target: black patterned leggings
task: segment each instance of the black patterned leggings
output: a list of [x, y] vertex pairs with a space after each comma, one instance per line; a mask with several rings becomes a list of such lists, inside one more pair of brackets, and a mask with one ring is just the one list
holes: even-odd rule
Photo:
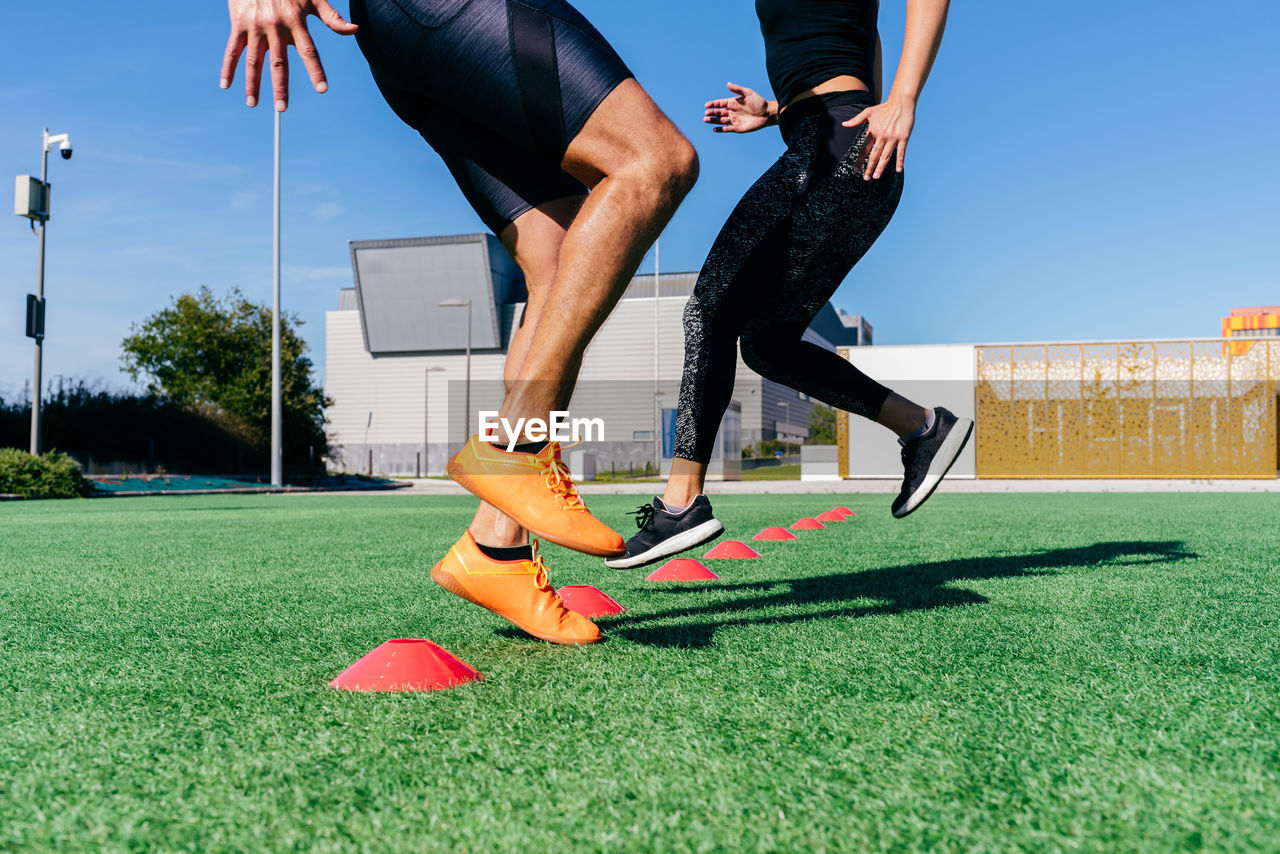
[[718, 428], [731, 398], [736, 368], [736, 343], [740, 341], [744, 362], [759, 374], [833, 406], [875, 420], [890, 392], [837, 354], [801, 339], [808, 325], [888, 224], [902, 193], [902, 175], [889, 166], [880, 179], [865, 181], [861, 171], [866, 124], [849, 129], [840, 124], [874, 102], [868, 92], [849, 91], [808, 98], [792, 105], [782, 114], [781, 129], [788, 149], [743, 196], [716, 239], [684, 312], [685, 360], [675, 431], [674, 456], [704, 464], [710, 460]]

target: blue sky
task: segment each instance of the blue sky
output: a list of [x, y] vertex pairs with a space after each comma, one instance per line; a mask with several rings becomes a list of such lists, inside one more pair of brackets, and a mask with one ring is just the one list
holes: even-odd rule
[[[955, 2], [946, 39], [918, 112], [903, 202], [891, 226], [834, 297], [835, 305], [870, 318], [880, 344], [1211, 336], [1231, 306], [1280, 303], [1280, 58], [1280, 5], [1259, 0], [1216, 3], [977, 3]], [[62, 4], [9, 4], [0, 45], [0, 176], [39, 172], [39, 129], [73, 134], [74, 160], [51, 159], [54, 211], [48, 237], [46, 373], [123, 386], [118, 346], [132, 323], [205, 283], [219, 293], [237, 285], [255, 299], [270, 300], [271, 112], [244, 108], [242, 91], [216, 87], [228, 16], [222, 2], [101, 4], [72, 0]], [[316, 364], [324, 370], [323, 318], [351, 278], [347, 241], [483, 230], [431, 150], [381, 102], [354, 42], [312, 25], [331, 83], [324, 97], [311, 92], [295, 60], [293, 105], [285, 116], [285, 304], [301, 316]], [[627, 3], [581, 0], [579, 7], [609, 37], [649, 91], [700, 149], [702, 179], [661, 240], [663, 270], [696, 269], [738, 196], [782, 149], [775, 130], [742, 137], [714, 135], [701, 122], [701, 105], [731, 80], [767, 91], [762, 46], [750, 0]], [[24, 220], [11, 216], [0, 227], [0, 394], [15, 395], [31, 373], [32, 342], [23, 336], [24, 293], [34, 290], [36, 243]], [[891, 70], [901, 41], [905, 3], [882, 0], [881, 29]]]

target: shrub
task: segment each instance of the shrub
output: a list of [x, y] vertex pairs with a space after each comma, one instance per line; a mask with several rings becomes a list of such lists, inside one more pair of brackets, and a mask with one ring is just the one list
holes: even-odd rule
[[812, 445], [837, 445], [837, 418], [835, 410], [821, 403], [816, 403], [810, 410], [808, 428], [810, 432], [805, 444]]
[[774, 457], [780, 450], [784, 455], [791, 455], [800, 453], [800, 443], [775, 439], [769, 439], [750, 445], [744, 446], [742, 450], [742, 457], [746, 459]]
[[[46, 446], [59, 448], [85, 465], [120, 463], [150, 471], [162, 466], [168, 471], [189, 474], [239, 474], [269, 470], [269, 449], [231, 416], [189, 408], [148, 395], [103, 390], [80, 381], [49, 387], [42, 406], [43, 439]], [[24, 447], [30, 430], [30, 402], [0, 400], [0, 447]], [[305, 471], [307, 448], [298, 450], [303, 462], [286, 460], [288, 473]]]
[[94, 490], [93, 484], [82, 475], [79, 465], [67, 455], [52, 451], [37, 457], [15, 448], [0, 448], [0, 493], [17, 494], [32, 498], [72, 498], [86, 496]]

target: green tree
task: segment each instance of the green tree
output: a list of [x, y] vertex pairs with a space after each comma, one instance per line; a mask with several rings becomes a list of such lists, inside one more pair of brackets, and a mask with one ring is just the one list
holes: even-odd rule
[[[135, 325], [123, 343], [125, 369], [134, 380], [146, 380], [150, 393], [188, 408], [226, 417], [239, 423], [256, 444], [269, 444], [271, 405], [271, 307], [251, 302], [236, 288], [220, 301], [207, 286], [195, 293], [178, 296], [172, 304]], [[300, 473], [308, 464], [310, 448], [318, 457], [327, 451], [324, 409], [330, 402], [314, 382], [306, 345], [296, 331], [303, 324], [295, 315], [284, 313], [281, 324], [282, 416], [286, 467]]]
[[835, 445], [837, 441], [837, 426], [835, 410], [823, 404], [815, 402], [809, 413], [809, 437], [806, 443], [812, 445]]

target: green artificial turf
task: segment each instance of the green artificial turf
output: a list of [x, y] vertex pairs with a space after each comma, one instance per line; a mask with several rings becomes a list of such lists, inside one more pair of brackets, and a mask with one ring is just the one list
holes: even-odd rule
[[[716, 499], [717, 512], [737, 539], [843, 503], [860, 515], [792, 542], [758, 544], [763, 560], [711, 562], [720, 582], [658, 585], [557, 548], [546, 549], [555, 584], [595, 583], [630, 609], [602, 622], [608, 642], [570, 649], [533, 641], [428, 582], [427, 571], [464, 527], [474, 503], [467, 498], [365, 495], [106, 499], [0, 505], [0, 850], [804, 850], [1110, 851], [1125, 850], [1280, 850], [1280, 495], [956, 495], [940, 494], [909, 520], [891, 519], [886, 496], [735, 496]], [[350, 694], [329, 689], [326, 682], [378, 643], [393, 637], [429, 637], [484, 673], [486, 681], [424, 694]], [[637, 497], [596, 496], [588, 504], [621, 531]]]

